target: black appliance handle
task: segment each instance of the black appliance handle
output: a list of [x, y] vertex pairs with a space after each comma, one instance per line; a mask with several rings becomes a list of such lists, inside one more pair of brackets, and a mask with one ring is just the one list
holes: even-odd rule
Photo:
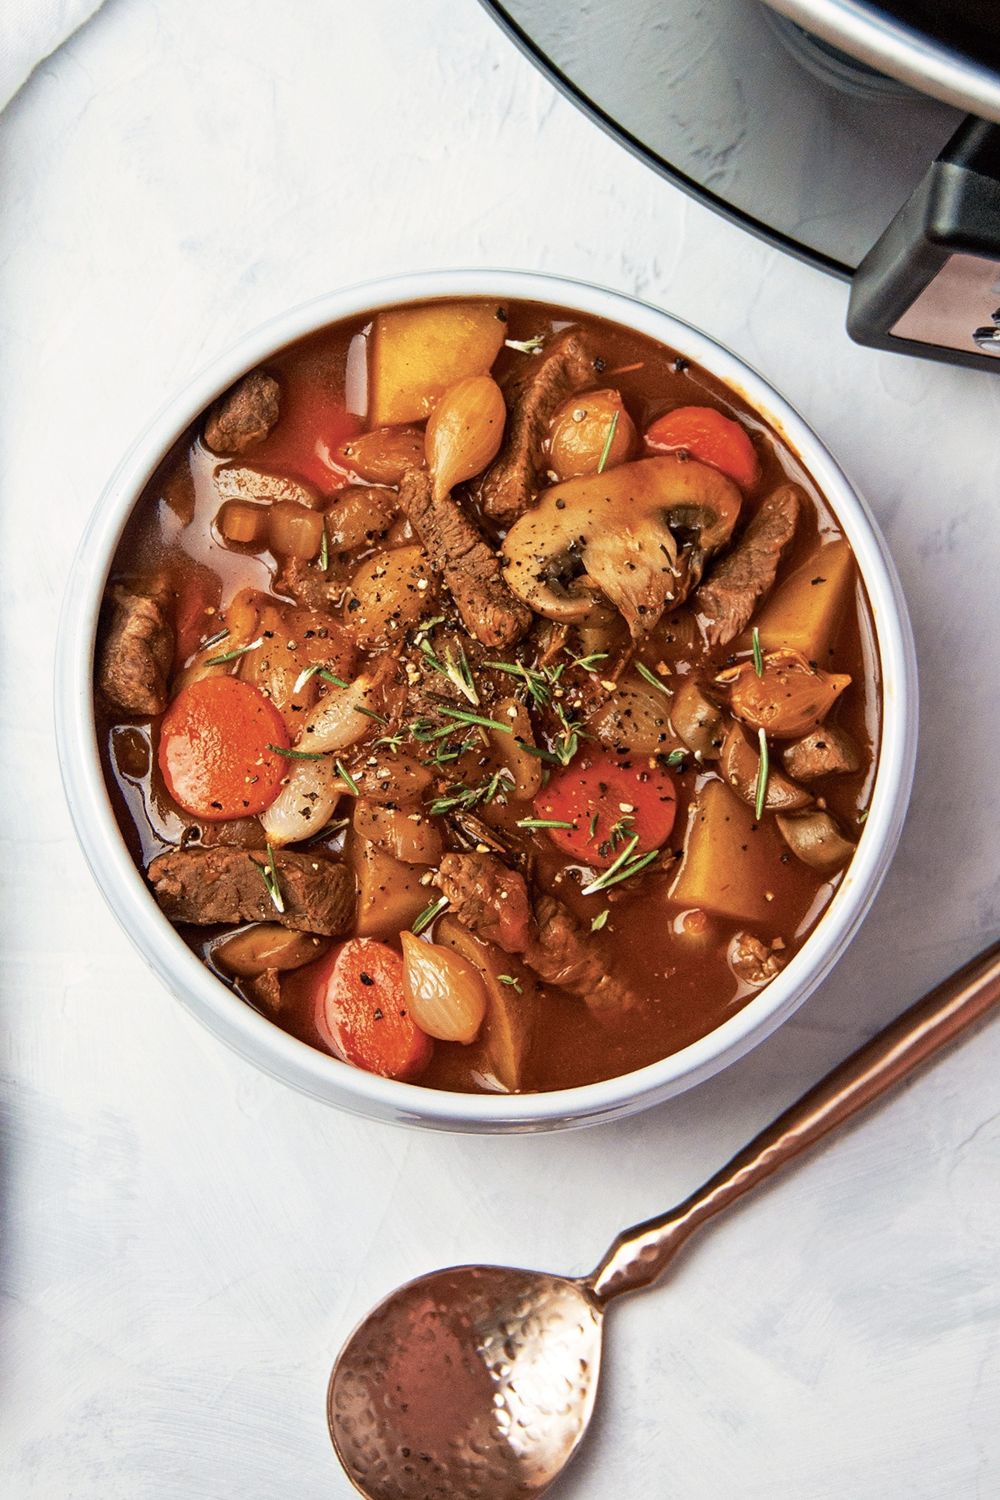
[[959, 128], [854, 274], [847, 319], [848, 332], [856, 342], [892, 351], [1000, 372], [1000, 127], [969, 116]]

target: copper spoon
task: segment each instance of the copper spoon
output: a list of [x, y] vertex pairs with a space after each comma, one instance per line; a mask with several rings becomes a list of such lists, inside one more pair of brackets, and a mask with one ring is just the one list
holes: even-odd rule
[[578, 1279], [504, 1267], [464, 1266], [431, 1273], [397, 1290], [371, 1312], [347, 1341], [334, 1367], [328, 1391], [328, 1424], [338, 1456], [355, 1488], [370, 1500], [518, 1500], [544, 1492], [559, 1475], [583, 1439], [594, 1405], [599, 1374], [603, 1308], [615, 1296], [647, 1287], [658, 1279], [694, 1230], [910, 1074], [1000, 1001], [1000, 942], [950, 977], [822, 1079], [691, 1196], [670, 1211], [622, 1233], [592, 1275]]

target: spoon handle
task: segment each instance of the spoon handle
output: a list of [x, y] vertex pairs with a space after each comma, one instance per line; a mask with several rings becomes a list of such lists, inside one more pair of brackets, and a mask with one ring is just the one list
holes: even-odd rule
[[693, 1231], [909, 1075], [1000, 1002], [1000, 943], [995, 944], [958, 970], [838, 1066], [784, 1112], [692, 1195], [667, 1213], [622, 1232], [586, 1284], [599, 1301], [648, 1286], [658, 1278]]

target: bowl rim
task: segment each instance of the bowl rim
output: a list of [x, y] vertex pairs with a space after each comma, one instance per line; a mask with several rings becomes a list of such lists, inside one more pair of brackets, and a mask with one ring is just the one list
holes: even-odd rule
[[[407, 273], [368, 280], [319, 296], [269, 318], [204, 367], [146, 425], [115, 469], [84, 529], [67, 580], [57, 637], [54, 680], [56, 743], [66, 799], [82, 850], [102, 893], [127, 935], [163, 983], [210, 1031], [266, 1072], [317, 1098], [368, 1117], [452, 1130], [507, 1132], [557, 1128], [623, 1117], [680, 1093], [735, 1062], [782, 1024], [830, 972], [869, 908], [896, 849], [905, 817], [916, 756], [917, 672], [912, 632], [898, 575], [873, 515], [827, 449], [794, 408], [753, 368], [702, 331], [667, 312], [621, 292], [574, 278], [523, 270], [465, 268]], [[531, 1094], [461, 1094], [383, 1078], [350, 1066], [296, 1039], [249, 1006], [210, 972], [158, 910], [118, 828], [101, 769], [93, 704], [92, 677], [98, 613], [114, 550], [141, 491], [172, 444], [208, 404], [240, 375], [288, 344], [330, 323], [400, 303], [462, 296], [543, 301], [612, 320], [666, 344], [733, 388], [778, 431], [814, 479], [852, 547], [869, 598], [880, 659], [882, 684], [881, 744], [868, 815], [852, 862], [818, 924], [783, 972], [720, 1026], [665, 1059], [601, 1082]]]

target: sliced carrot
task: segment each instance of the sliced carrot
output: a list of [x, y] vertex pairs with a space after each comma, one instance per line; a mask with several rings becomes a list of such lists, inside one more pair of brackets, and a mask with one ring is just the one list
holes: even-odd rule
[[264, 812], [277, 795], [290, 763], [279, 752], [290, 747], [283, 716], [259, 689], [230, 675], [197, 680], [180, 691], [162, 719], [158, 756], [159, 767], [171, 796], [183, 809], [206, 821], [219, 821]]
[[752, 489], [759, 477], [759, 463], [751, 439], [743, 427], [714, 408], [703, 406], [683, 406], [668, 412], [652, 423], [645, 433], [646, 447], [656, 452], [675, 452], [683, 450], [696, 460], [716, 468], [746, 490]]
[[632, 853], [639, 855], [659, 847], [669, 836], [675, 817], [676, 797], [673, 776], [658, 766], [650, 766], [647, 756], [620, 761], [604, 755], [593, 755], [555, 773], [545, 788], [533, 799], [536, 818], [555, 824], [547, 830], [553, 842], [566, 854], [596, 868], [608, 868], [635, 835], [639, 837]]
[[411, 1018], [405, 993], [403, 960], [395, 950], [373, 938], [354, 938], [342, 944], [295, 976], [297, 993], [302, 985], [311, 999], [317, 1031], [334, 1053], [345, 1061], [370, 1072], [397, 1079], [415, 1078], [430, 1061], [434, 1043]]

